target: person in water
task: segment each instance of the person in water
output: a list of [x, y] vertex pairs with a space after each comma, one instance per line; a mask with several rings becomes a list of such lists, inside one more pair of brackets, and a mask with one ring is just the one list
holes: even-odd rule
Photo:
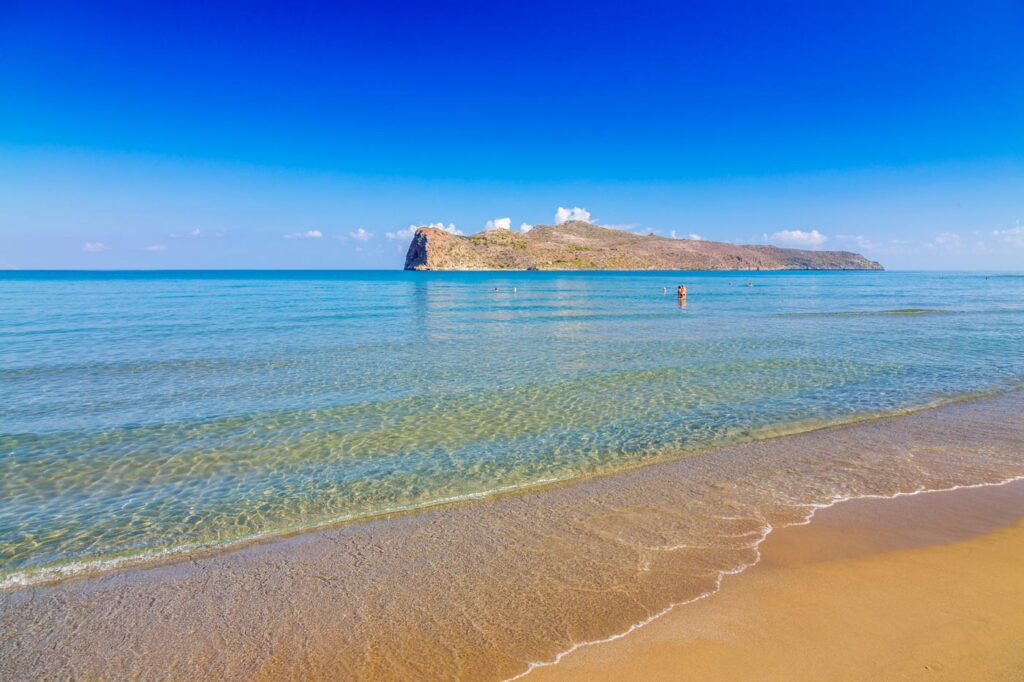
[[687, 295], [687, 290], [684, 284], [680, 284], [677, 288], [677, 297], [680, 299], [685, 299]]

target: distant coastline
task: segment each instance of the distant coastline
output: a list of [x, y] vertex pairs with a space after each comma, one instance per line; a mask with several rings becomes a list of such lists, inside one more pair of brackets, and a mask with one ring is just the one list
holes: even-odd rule
[[436, 227], [419, 227], [414, 234], [407, 252], [405, 270], [660, 270], [726, 270], [730, 271], [825, 270], [884, 270], [880, 264], [853, 252], [788, 249], [767, 245], [742, 245], [693, 239], [674, 239], [607, 228], [580, 221], [572, 221], [552, 226], [537, 226], [524, 234], [506, 229], [492, 229], [468, 236], [456, 235]]

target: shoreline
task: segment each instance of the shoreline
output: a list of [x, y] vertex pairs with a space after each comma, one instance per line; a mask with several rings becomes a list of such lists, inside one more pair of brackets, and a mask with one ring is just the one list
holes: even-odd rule
[[[530, 669], [530, 680], [681, 679], [773, 679], [783, 673], [790, 679], [860, 679], [865, 673], [854, 660], [868, 648], [889, 667], [869, 671], [873, 674], [900, 674], [901, 678], [941, 674], [970, 674], [985, 669], [992, 675], [1024, 671], [1024, 654], [1019, 653], [1012, 637], [996, 643], [973, 640], [968, 626], [946, 628], [942, 636], [958, 645], [958, 673], [950, 673], [937, 644], [918, 641], [920, 632], [902, 638], [899, 651], [877, 633], [905, 626], [906, 612], [940, 619], [954, 610], [965, 618], [976, 616], [952, 605], [955, 597], [937, 588], [923, 604], [920, 593], [955, 570], [975, 576], [983, 598], [996, 594], [1024, 599], [1024, 579], [987, 587], [988, 572], [997, 572], [984, 551], [1011, 553], [1015, 562], [1024, 557], [1024, 478], [1000, 483], [897, 496], [851, 499], [820, 509], [805, 523], [778, 529], [770, 542], [764, 542], [763, 560], [704, 600], [697, 610], [671, 608], [650, 623], [602, 642], [586, 643], [561, 655], [559, 661]], [[882, 606], [871, 601], [877, 591], [888, 591], [885, 610], [860, 619], [847, 616], [851, 609]], [[978, 611], [993, 620], [1014, 618], [1013, 614], [996, 614], [1000, 605], [973, 595]], [[1003, 655], [997, 662], [976, 655], [975, 648], [997, 648]], [[830, 651], [824, 661], [813, 661], [799, 649], [806, 644], [806, 651]], [[906, 566], [914, 567], [915, 592], [907, 583]], [[854, 628], [855, 638], [845, 637], [839, 627]], [[921, 663], [918, 649], [927, 650], [929, 663]], [[828, 620], [842, 620], [842, 626], [829, 629]], [[842, 580], [852, 590], [835, 590]], [[913, 594], [901, 601], [899, 590]], [[893, 585], [879, 586], [883, 577]], [[823, 575], [820, 585], [811, 581]]]
[[[834, 429], [842, 429], [873, 421], [899, 418], [921, 412], [1015, 393], [1023, 389], [1015, 384], [975, 392], [936, 398], [928, 402], [888, 411], [855, 414], [825, 423], [804, 420], [756, 428], [752, 433], [771, 432], [766, 436], [742, 437], [700, 445], [671, 455], [657, 456], [621, 467], [572, 477], [545, 479], [456, 495], [406, 507], [380, 510], [348, 517], [336, 518], [300, 527], [275, 530], [232, 539], [224, 543], [198, 541], [136, 554], [89, 559], [19, 571], [0, 577], [0, 592], [36, 587], [54, 586], [68, 580], [85, 579], [99, 579], [109, 572], [151, 568], [218, 554], [236, 552], [255, 545], [279, 542], [296, 536], [359, 524], [379, 522], [435, 510], [500, 499], [505, 496], [536, 493], [552, 487], [577, 484], [598, 478], [619, 476], [635, 470], [714, 452], [725, 448]], [[840, 499], [824, 503], [825, 507], [844, 501]], [[941, 490], [920, 490], [914, 492], [935, 492]]]
[[[642, 621], [632, 624], [625, 630], [599, 640], [581, 642], [564, 651], [560, 652], [552, 659], [545, 661], [530, 662], [528, 669], [502, 682], [511, 682], [530, 676], [532, 680], [538, 676], [532, 674], [546, 668], [556, 667], [565, 659], [585, 649], [596, 647], [623, 639], [672, 614], [677, 610], [716, 596], [724, 589], [723, 581], [730, 576], [738, 576], [756, 568], [762, 561], [762, 546], [769, 541], [772, 535], [789, 529], [812, 524], [819, 513], [845, 505], [869, 501], [882, 502], [923, 495], [955, 493], [959, 491], [981, 490], [1019, 484], [1024, 498], [1024, 476], [1016, 476], [1002, 481], [990, 483], [966, 484], [943, 489], [923, 489], [911, 492], [899, 492], [892, 495], [867, 495], [840, 499], [827, 503], [815, 505], [804, 520], [790, 523], [777, 528], [769, 528], [760, 541], [756, 543], [757, 557], [753, 563], [734, 570], [723, 572], [713, 590], [689, 600], [669, 605], [659, 612]], [[1024, 505], [1022, 505], [1019, 518], [1024, 521]]]
[[773, 529], [805, 523], [816, 510], [849, 497], [922, 497], [919, 490], [988, 485], [1023, 476], [1024, 393], [1014, 392], [851, 424], [722, 447], [707, 455], [656, 463], [622, 472], [479, 501], [313, 531], [235, 549], [0, 593], [0, 630], [13, 634], [0, 643], [0, 676], [55, 677], [72, 670], [81, 675], [190, 677], [200, 671], [223, 679], [330, 678], [382, 679], [451, 677], [507, 680], [523, 673], [532, 661], [550, 660], [576, 643], [605, 640], [682, 602], [707, 602], [724, 575], [739, 573], [758, 560], [764, 537]]

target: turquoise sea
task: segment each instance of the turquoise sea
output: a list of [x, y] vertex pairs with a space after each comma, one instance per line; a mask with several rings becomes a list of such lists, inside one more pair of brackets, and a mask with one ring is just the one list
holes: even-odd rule
[[[216, 546], [330, 523], [605, 472], [670, 457], [695, 456], [717, 442], [758, 438], [927, 405], [976, 393], [1017, 388], [1024, 380], [1024, 275], [1001, 273], [804, 272], [770, 273], [470, 273], [209, 271], [205, 272], [2, 272], [0, 284], [0, 584], [11, 586], [119, 561]], [[682, 281], [690, 291], [685, 307], [678, 306], [673, 288]]]

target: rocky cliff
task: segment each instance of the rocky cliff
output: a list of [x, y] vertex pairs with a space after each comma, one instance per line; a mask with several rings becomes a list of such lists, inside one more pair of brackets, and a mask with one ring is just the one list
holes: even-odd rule
[[666, 238], [653, 235], [646, 236], [580, 222], [568, 222], [554, 226], [538, 226], [526, 233], [497, 229], [466, 236], [457, 236], [436, 228], [422, 227], [416, 230], [406, 256], [405, 270], [780, 270], [883, 270], [882, 266], [855, 253], [842, 251], [814, 251], [782, 248], [765, 245], [737, 245], [717, 242]]

